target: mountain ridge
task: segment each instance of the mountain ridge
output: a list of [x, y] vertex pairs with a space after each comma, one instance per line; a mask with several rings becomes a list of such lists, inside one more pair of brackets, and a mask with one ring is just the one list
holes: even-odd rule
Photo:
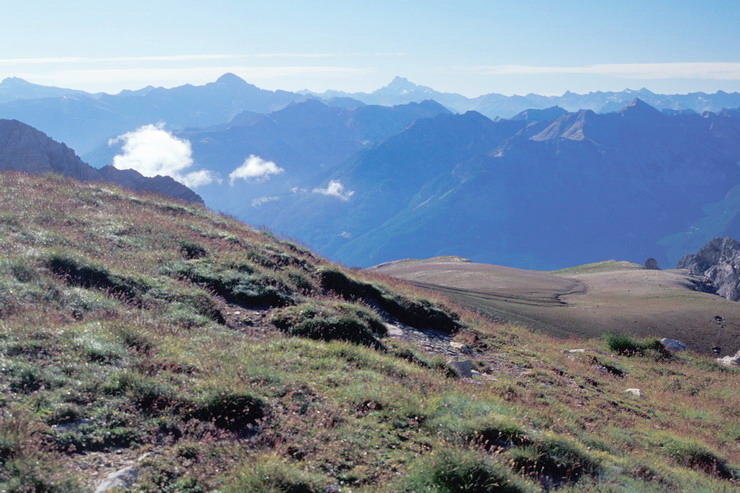
[[204, 203], [199, 195], [170, 177], [158, 176], [150, 178], [143, 176], [135, 170], [120, 170], [110, 166], [98, 170], [85, 163], [66, 145], [53, 140], [43, 133], [30, 126], [15, 120], [0, 119], [0, 170], [11, 170], [37, 174], [58, 173], [67, 177], [83, 181], [104, 181], [118, 184], [134, 190], [154, 192], [191, 202]]

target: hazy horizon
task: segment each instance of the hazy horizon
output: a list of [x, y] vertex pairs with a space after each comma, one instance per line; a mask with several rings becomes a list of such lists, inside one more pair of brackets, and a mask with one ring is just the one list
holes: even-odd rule
[[472, 98], [487, 93], [560, 95], [567, 90], [578, 93], [646, 88], [657, 93], [685, 94], [691, 92], [740, 91], [740, 44], [736, 43], [740, 3], [724, 0], [702, 5], [689, 1], [662, 2], [658, 0], [617, 2], [471, 1], [453, 5], [445, 2], [412, 0], [403, 3], [365, 5], [360, 2], [324, 1], [308, 5], [278, 0], [267, 5], [231, 0], [217, 0], [207, 4], [191, 1], [68, 2], [64, 4], [40, 0], [5, 6], [0, 25], [0, 40], [5, 48], [0, 58], [0, 79], [16, 76], [37, 84], [111, 93], [150, 86], [202, 85], [229, 71], [264, 89], [370, 92], [387, 84], [396, 74], [443, 92], [456, 92]]

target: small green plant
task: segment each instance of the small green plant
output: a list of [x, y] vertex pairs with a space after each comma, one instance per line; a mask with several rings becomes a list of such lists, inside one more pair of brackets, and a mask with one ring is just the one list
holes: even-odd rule
[[267, 406], [262, 400], [246, 393], [235, 392], [224, 389], [219, 389], [207, 393], [198, 401], [192, 404], [192, 410], [188, 412], [189, 417], [206, 422], [210, 422], [220, 428], [232, 431], [243, 431], [265, 417], [267, 412]]
[[476, 451], [460, 449], [446, 449], [434, 453], [430, 456], [421, 459], [411, 465], [409, 474], [402, 484], [402, 491], [411, 493], [424, 491], [442, 493], [517, 493], [535, 490], [522, 481], [513, 477], [507, 468], [492, 461], [490, 457]]
[[108, 291], [111, 295], [118, 296], [131, 300], [135, 299], [148, 289], [147, 285], [143, 282], [112, 273], [104, 266], [81, 259], [74, 255], [63, 251], [54, 251], [48, 255], [45, 261], [46, 267], [54, 273], [64, 278], [69, 284], [88, 288], [93, 288]]
[[457, 314], [448, 312], [444, 310], [427, 300], [413, 300], [397, 294], [382, 286], [354, 279], [336, 267], [324, 267], [319, 270], [320, 286], [326, 291], [335, 293], [350, 301], [360, 300], [369, 305], [375, 305], [405, 324], [424, 329], [432, 329], [449, 333], [456, 332], [461, 326]]
[[342, 340], [364, 345], [379, 345], [375, 335], [385, 334], [386, 328], [379, 319], [371, 312], [357, 305], [346, 303], [341, 303], [334, 305], [311, 303], [304, 303], [293, 307], [289, 307], [278, 312], [271, 319], [272, 323], [281, 330], [291, 335], [326, 341], [335, 340]]
[[577, 481], [583, 474], [594, 475], [600, 471], [600, 464], [588, 454], [582, 447], [571, 441], [561, 438], [546, 436], [535, 441], [530, 445], [512, 448], [509, 452], [512, 467], [524, 475], [539, 479], [541, 483], [546, 484]]
[[236, 473], [224, 490], [227, 493], [250, 492], [279, 493], [319, 493], [327, 491], [328, 482], [323, 476], [305, 471], [296, 464], [272, 455], [260, 455], [243, 465]]
[[671, 357], [671, 354], [658, 339], [648, 339], [640, 341], [636, 341], [628, 336], [619, 334], [612, 334], [605, 336], [606, 343], [610, 350], [620, 355], [630, 357], [652, 355], [657, 359], [667, 359]]
[[675, 437], [668, 437], [662, 441], [662, 445], [666, 453], [677, 463], [685, 467], [702, 471], [706, 473], [714, 475], [724, 479], [733, 479], [735, 474], [726, 462], [726, 461], [697, 441], [682, 439]]
[[194, 259], [203, 258], [208, 256], [208, 251], [202, 246], [194, 242], [186, 240], [180, 241], [180, 247], [179, 251], [184, 258], [189, 260]]

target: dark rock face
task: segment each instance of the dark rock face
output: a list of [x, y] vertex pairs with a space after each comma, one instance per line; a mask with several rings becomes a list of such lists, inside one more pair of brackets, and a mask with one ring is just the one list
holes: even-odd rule
[[686, 255], [679, 263], [677, 267], [687, 269], [693, 274], [703, 276], [715, 286], [716, 293], [730, 300], [740, 301], [740, 242], [730, 238], [715, 238], [700, 249], [698, 253]]
[[55, 141], [43, 133], [27, 125], [15, 120], [0, 120], [0, 171], [9, 170], [38, 174], [56, 173], [82, 181], [106, 181], [139, 191], [153, 192], [192, 202], [203, 203], [202, 198], [190, 189], [169, 177], [158, 176], [153, 178], [145, 177], [134, 170], [120, 170], [109, 166], [100, 170], [94, 168], [84, 162], [66, 145]]

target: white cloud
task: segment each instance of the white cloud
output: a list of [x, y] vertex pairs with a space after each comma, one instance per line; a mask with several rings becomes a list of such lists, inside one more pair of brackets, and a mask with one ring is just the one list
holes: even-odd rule
[[189, 187], [193, 188], [206, 185], [215, 182], [221, 183], [221, 181], [216, 174], [209, 170], [201, 170], [192, 172], [178, 178], [182, 183]]
[[251, 206], [254, 207], [258, 207], [263, 205], [264, 204], [274, 201], [279, 200], [280, 197], [276, 196], [262, 196], [264, 197], [259, 197], [251, 201]]
[[164, 125], [160, 123], [156, 125], [149, 124], [109, 140], [109, 146], [122, 143], [122, 153], [114, 157], [113, 166], [119, 169], [133, 169], [148, 177], [160, 175], [169, 176], [181, 182], [187, 186], [195, 187], [205, 185], [217, 180], [216, 176], [209, 170], [203, 170], [187, 173], [182, 172], [193, 165], [192, 154], [192, 148], [189, 141], [175, 137], [172, 133], [164, 129]]
[[247, 181], [251, 179], [257, 181], [263, 181], [274, 175], [283, 173], [284, 169], [280, 168], [272, 161], [267, 161], [256, 155], [250, 155], [242, 165], [232, 171], [229, 175], [230, 184], [233, 185], [236, 180], [241, 179]]
[[622, 64], [599, 64], [579, 66], [542, 66], [520, 65], [505, 65], [470, 67], [463, 69], [467, 71], [488, 75], [543, 75], [561, 74], [602, 75], [620, 77], [628, 79], [698, 79], [721, 80], [740, 80], [740, 63], [732, 62], [680, 62], [676, 63], [644, 63]]
[[340, 199], [346, 201], [353, 196], [355, 192], [351, 190], [346, 189], [342, 183], [338, 180], [331, 180], [325, 189], [317, 188], [313, 190], [314, 193], [318, 193], [323, 195], [332, 196]]

